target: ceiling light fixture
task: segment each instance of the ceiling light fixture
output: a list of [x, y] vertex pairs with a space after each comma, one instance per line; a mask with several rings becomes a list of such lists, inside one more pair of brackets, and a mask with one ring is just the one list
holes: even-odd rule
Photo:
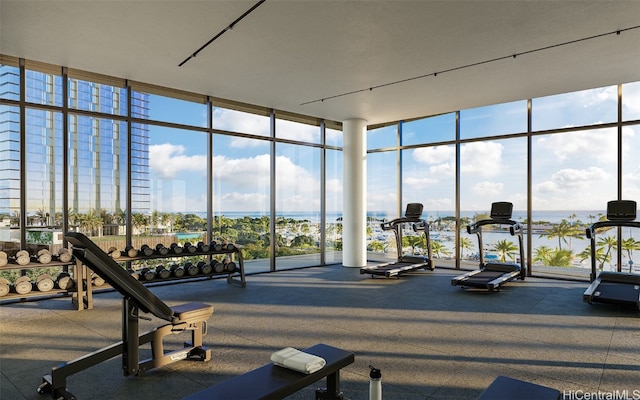
[[252, 12], [263, 3], [267, 0], [260, 0], [244, 13], [230, 24], [212, 38], [202, 46], [183, 61], [178, 65], [180, 67], [187, 63], [191, 59], [196, 57], [198, 53], [208, 46], [221, 36], [226, 32], [232, 30], [237, 23], [243, 19]]
[[300, 103], [301, 106], [315, 103], [363, 92], [384, 87], [403, 83], [424, 78], [431, 76], [435, 77], [439, 74], [460, 70], [512, 58], [514, 59], [521, 55], [531, 54], [542, 51], [569, 45], [614, 34], [619, 36], [622, 32], [639, 29], [640, 25], [622, 29], [564, 42], [535, 49], [512, 54], [491, 59], [468, 64], [440, 71], [417, 76], [403, 79], [391, 82], [369, 87], [365, 89], [359, 89], [323, 98]]

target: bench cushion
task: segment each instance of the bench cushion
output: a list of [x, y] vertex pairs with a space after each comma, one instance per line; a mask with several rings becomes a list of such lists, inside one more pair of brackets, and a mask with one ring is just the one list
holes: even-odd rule
[[172, 307], [175, 316], [178, 320], [173, 322], [182, 322], [206, 320], [211, 316], [214, 310], [213, 306], [208, 304], [196, 302], [191, 302]]
[[267, 364], [254, 370], [233, 378], [184, 398], [183, 400], [239, 399], [247, 400], [254, 399], [281, 399], [302, 389], [334, 373], [338, 373], [340, 369], [354, 362], [354, 354], [344, 350], [323, 344], [318, 344], [302, 351], [324, 358], [326, 364], [323, 368], [311, 374], [306, 374], [277, 366], [272, 363]]

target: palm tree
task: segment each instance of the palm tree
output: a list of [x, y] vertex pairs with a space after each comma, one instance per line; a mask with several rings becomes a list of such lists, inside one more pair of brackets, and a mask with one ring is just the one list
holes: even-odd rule
[[597, 241], [597, 247], [603, 249], [604, 253], [604, 259], [600, 265], [600, 270], [604, 269], [604, 264], [605, 260], [607, 261], [611, 260], [612, 256], [611, 252], [617, 245], [617, 239], [613, 236], [605, 236]]
[[383, 253], [386, 249], [386, 243], [384, 243], [380, 241], [372, 241], [369, 243], [369, 247], [371, 251], [377, 252], [381, 252]]
[[570, 266], [573, 255], [572, 250], [554, 248], [554, 249], [547, 246], [541, 246], [536, 249], [534, 257], [534, 262], [539, 261], [543, 263], [543, 265], [550, 266], [556, 266], [563, 267]]
[[[602, 270], [605, 262], [608, 262], [610, 259], [610, 257], [607, 253], [606, 255], [603, 247], [596, 247], [595, 259], [596, 265], [598, 265], [600, 270]], [[591, 245], [589, 244], [579, 255], [582, 261], [586, 260], [591, 258]]]
[[417, 248], [424, 248], [424, 244], [423, 239], [421, 236], [415, 235], [406, 235], [402, 237], [403, 246], [410, 246], [411, 248], [411, 254], [415, 254], [416, 247]]
[[498, 252], [500, 262], [506, 262], [507, 255], [513, 261], [514, 257], [513, 253], [518, 250], [518, 246], [514, 243], [505, 239], [503, 239], [494, 244], [494, 250]]
[[472, 250], [473, 248], [473, 244], [470, 238], [466, 237], [460, 237], [459, 246], [461, 254], [460, 255], [461, 259], [465, 258], [464, 257], [464, 251], [467, 250]]
[[633, 250], [640, 250], [640, 241], [637, 241], [633, 238], [631, 237], [622, 241], [621, 247], [623, 251], [626, 251], [628, 260], [629, 260], [629, 267], [630, 271], [628, 272], [631, 272], [632, 267], [633, 263], [632, 256]]
[[573, 226], [567, 222], [564, 218], [560, 223], [555, 225], [544, 233], [538, 237], [546, 237], [550, 239], [557, 237], [558, 239], [558, 248], [562, 250], [562, 243], [569, 244], [567, 237], [573, 237], [583, 239], [583, 233], [577, 226]]
[[431, 245], [432, 253], [434, 258], [439, 258], [441, 254], [442, 255], [447, 256], [451, 255], [451, 254], [450, 250], [445, 247], [440, 241], [434, 240], [436, 241], [431, 241]]

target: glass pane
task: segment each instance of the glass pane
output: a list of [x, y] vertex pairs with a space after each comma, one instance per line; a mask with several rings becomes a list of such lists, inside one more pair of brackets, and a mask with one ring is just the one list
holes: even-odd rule
[[640, 119], [640, 82], [631, 83], [622, 85], [622, 117], [623, 121], [635, 120]]
[[269, 240], [270, 224], [270, 142], [265, 140], [242, 138], [215, 134], [213, 146], [214, 155], [213, 164], [213, 205], [214, 213], [213, 228], [215, 240], [226, 239], [242, 245], [242, 253], [244, 258], [245, 272], [264, 272], [270, 270], [270, 244]]
[[[477, 236], [468, 234], [466, 230], [467, 225], [481, 219], [488, 219], [492, 202], [504, 201], [513, 203], [513, 215], [511, 219], [520, 222], [525, 222], [527, 203], [527, 138], [508, 139], [468, 143], [461, 146], [460, 153], [461, 174], [460, 179], [460, 227], [462, 231], [460, 236], [461, 252], [461, 266], [478, 268], [479, 245]], [[485, 260], [493, 257], [503, 262], [516, 262], [520, 265], [519, 254], [519, 245], [517, 237], [509, 235], [508, 230], [500, 229], [500, 225], [489, 225], [483, 228], [483, 241]]]
[[325, 242], [325, 259], [326, 263], [338, 263], [342, 261], [342, 235], [343, 185], [343, 155], [342, 151], [332, 150], [326, 150], [326, 205]]
[[367, 149], [395, 148], [398, 144], [398, 136], [397, 125], [393, 125], [384, 127], [367, 131]]
[[622, 199], [634, 200], [640, 203], [640, 159], [638, 156], [640, 153], [640, 125], [623, 126], [622, 143]]
[[449, 113], [404, 123], [402, 125], [402, 145], [409, 145], [442, 142], [455, 140], [455, 113]]
[[321, 143], [320, 130], [319, 126], [305, 124], [286, 120], [277, 118], [276, 121], [276, 137], [310, 143]]
[[397, 254], [395, 239], [392, 232], [381, 230], [380, 226], [381, 222], [388, 221], [398, 217], [398, 153], [394, 151], [367, 154], [367, 259], [374, 261], [383, 261], [396, 260]]
[[531, 228], [534, 235], [532, 240], [533, 268], [534, 272], [577, 276], [587, 279], [590, 259], [586, 248], [588, 244], [584, 233], [587, 225], [598, 220], [605, 211], [607, 202], [617, 198], [617, 139], [616, 128], [611, 128], [537, 136], [533, 139], [532, 150], [533, 163], [532, 168], [532, 215]]
[[108, 85], [76, 79], [69, 79], [68, 83], [69, 91], [69, 107], [76, 109], [118, 115], [127, 115], [127, 89]]
[[266, 116], [217, 107], [213, 107], [213, 128], [219, 130], [225, 130], [231, 132], [243, 133], [268, 137], [271, 137], [270, 128], [270, 117]]
[[27, 171], [27, 226], [34, 227], [50, 228], [55, 227], [60, 230], [62, 226], [62, 188], [63, 176], [62, 117], [61, 113], [37, 110], [27, 109], [26, 165]]
[[[622, 144], [622, 199], [634, 200], [640, 204], [640, 160], [637, 155], [640, 154], [640, 125], [623, 127]], [[640, 250], [640, 229], [623, 228], [622, 233], [622, 261], [621, 270], [625, 272], [631, 272], [640, 273], [640, 261], [638, 258], [638, 250]]]
[[326, 141], [326, 145], [331, 146], [342, 147], [343, 145], [343, 133], [341, 130], [329, 129], [325, 129]]
[[536, 131], [556, 129], [568, 127], [583, 126], [617, 121], [617, 86], [607, 87], [532, 99], [532, 129]]
[[17, 67], [5, 65], [0, 64], [0, 98], [5, 99], [19, 101], [20, 97], [20, 75], [19, 68]]
[[132, 96], [133, 108], [132, 112], [133, 116], [150, 120], [167, 122], [200, 127], [207, 127], [207, 108], [206, 104], [199, 103], [153, 94], [133, 91]]
[[127, 169], [126, 164], [127, 155], [126, 122], [71, 114], [69, 118], [69, 193], [69, 223], [72, 228], [77, 229], [89, 236], [98, 237], [108, 236], [113, 242], [100, 241], [106, 251], [111, 245], [124, 249], [124, 234], [126, 202]]
[[[455, 246], [455, 145], [416, 148], [402, 151], [402, 207], [403, 213], [408, 203], [422, 203], [424, 207], [422, 217], [430, 223], [430, 240], [434, 258], [439, 258], [434, 262], [439, 266], [454, 266]], [[419, 251], [427, 254], [423, 243]], [[407, 230], [407, 235], [414, 235], [413, 230]]]
[[61, 76], [28, 70], [26, 72], [26, 102], [56, 106], [62, 106], [62, 78]]
[[20, 220], [20, 130], [19, 126], [20, 118], [19, 107], [0, 105], [0, 228], [0, 251], [19, 250], [12, 247], [11, 242], [19, 244], [20, 240], [19, 234]]
[[527, 102], [525, 100], [481, 107], [460, 111], [460, 138], [464, 139], [484, 137], [519, 133], [523, 133], [527, 131]]
[[320, 232], [319, 228], [320, 220], [320, 149], [312, 147], [277, 143], [276, 148], [276, 257], [277, 270], [307, 266], [320, 265]]

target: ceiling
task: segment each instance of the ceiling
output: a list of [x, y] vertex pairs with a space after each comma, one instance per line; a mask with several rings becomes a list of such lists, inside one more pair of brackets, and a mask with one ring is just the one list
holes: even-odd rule
[[171, 0], [123, 1], [112, 0], [48, 1], [0, 0], [0, 53], [79, 69], [337, 121], [358, 117], [375, 124], [481, 106], [640, 80], [640, 1], [523, 0], [503, 1], [399, 1], [266, 0], [186, 63], [180, 64], [254, 5], [258, 0], [175, 1]]

